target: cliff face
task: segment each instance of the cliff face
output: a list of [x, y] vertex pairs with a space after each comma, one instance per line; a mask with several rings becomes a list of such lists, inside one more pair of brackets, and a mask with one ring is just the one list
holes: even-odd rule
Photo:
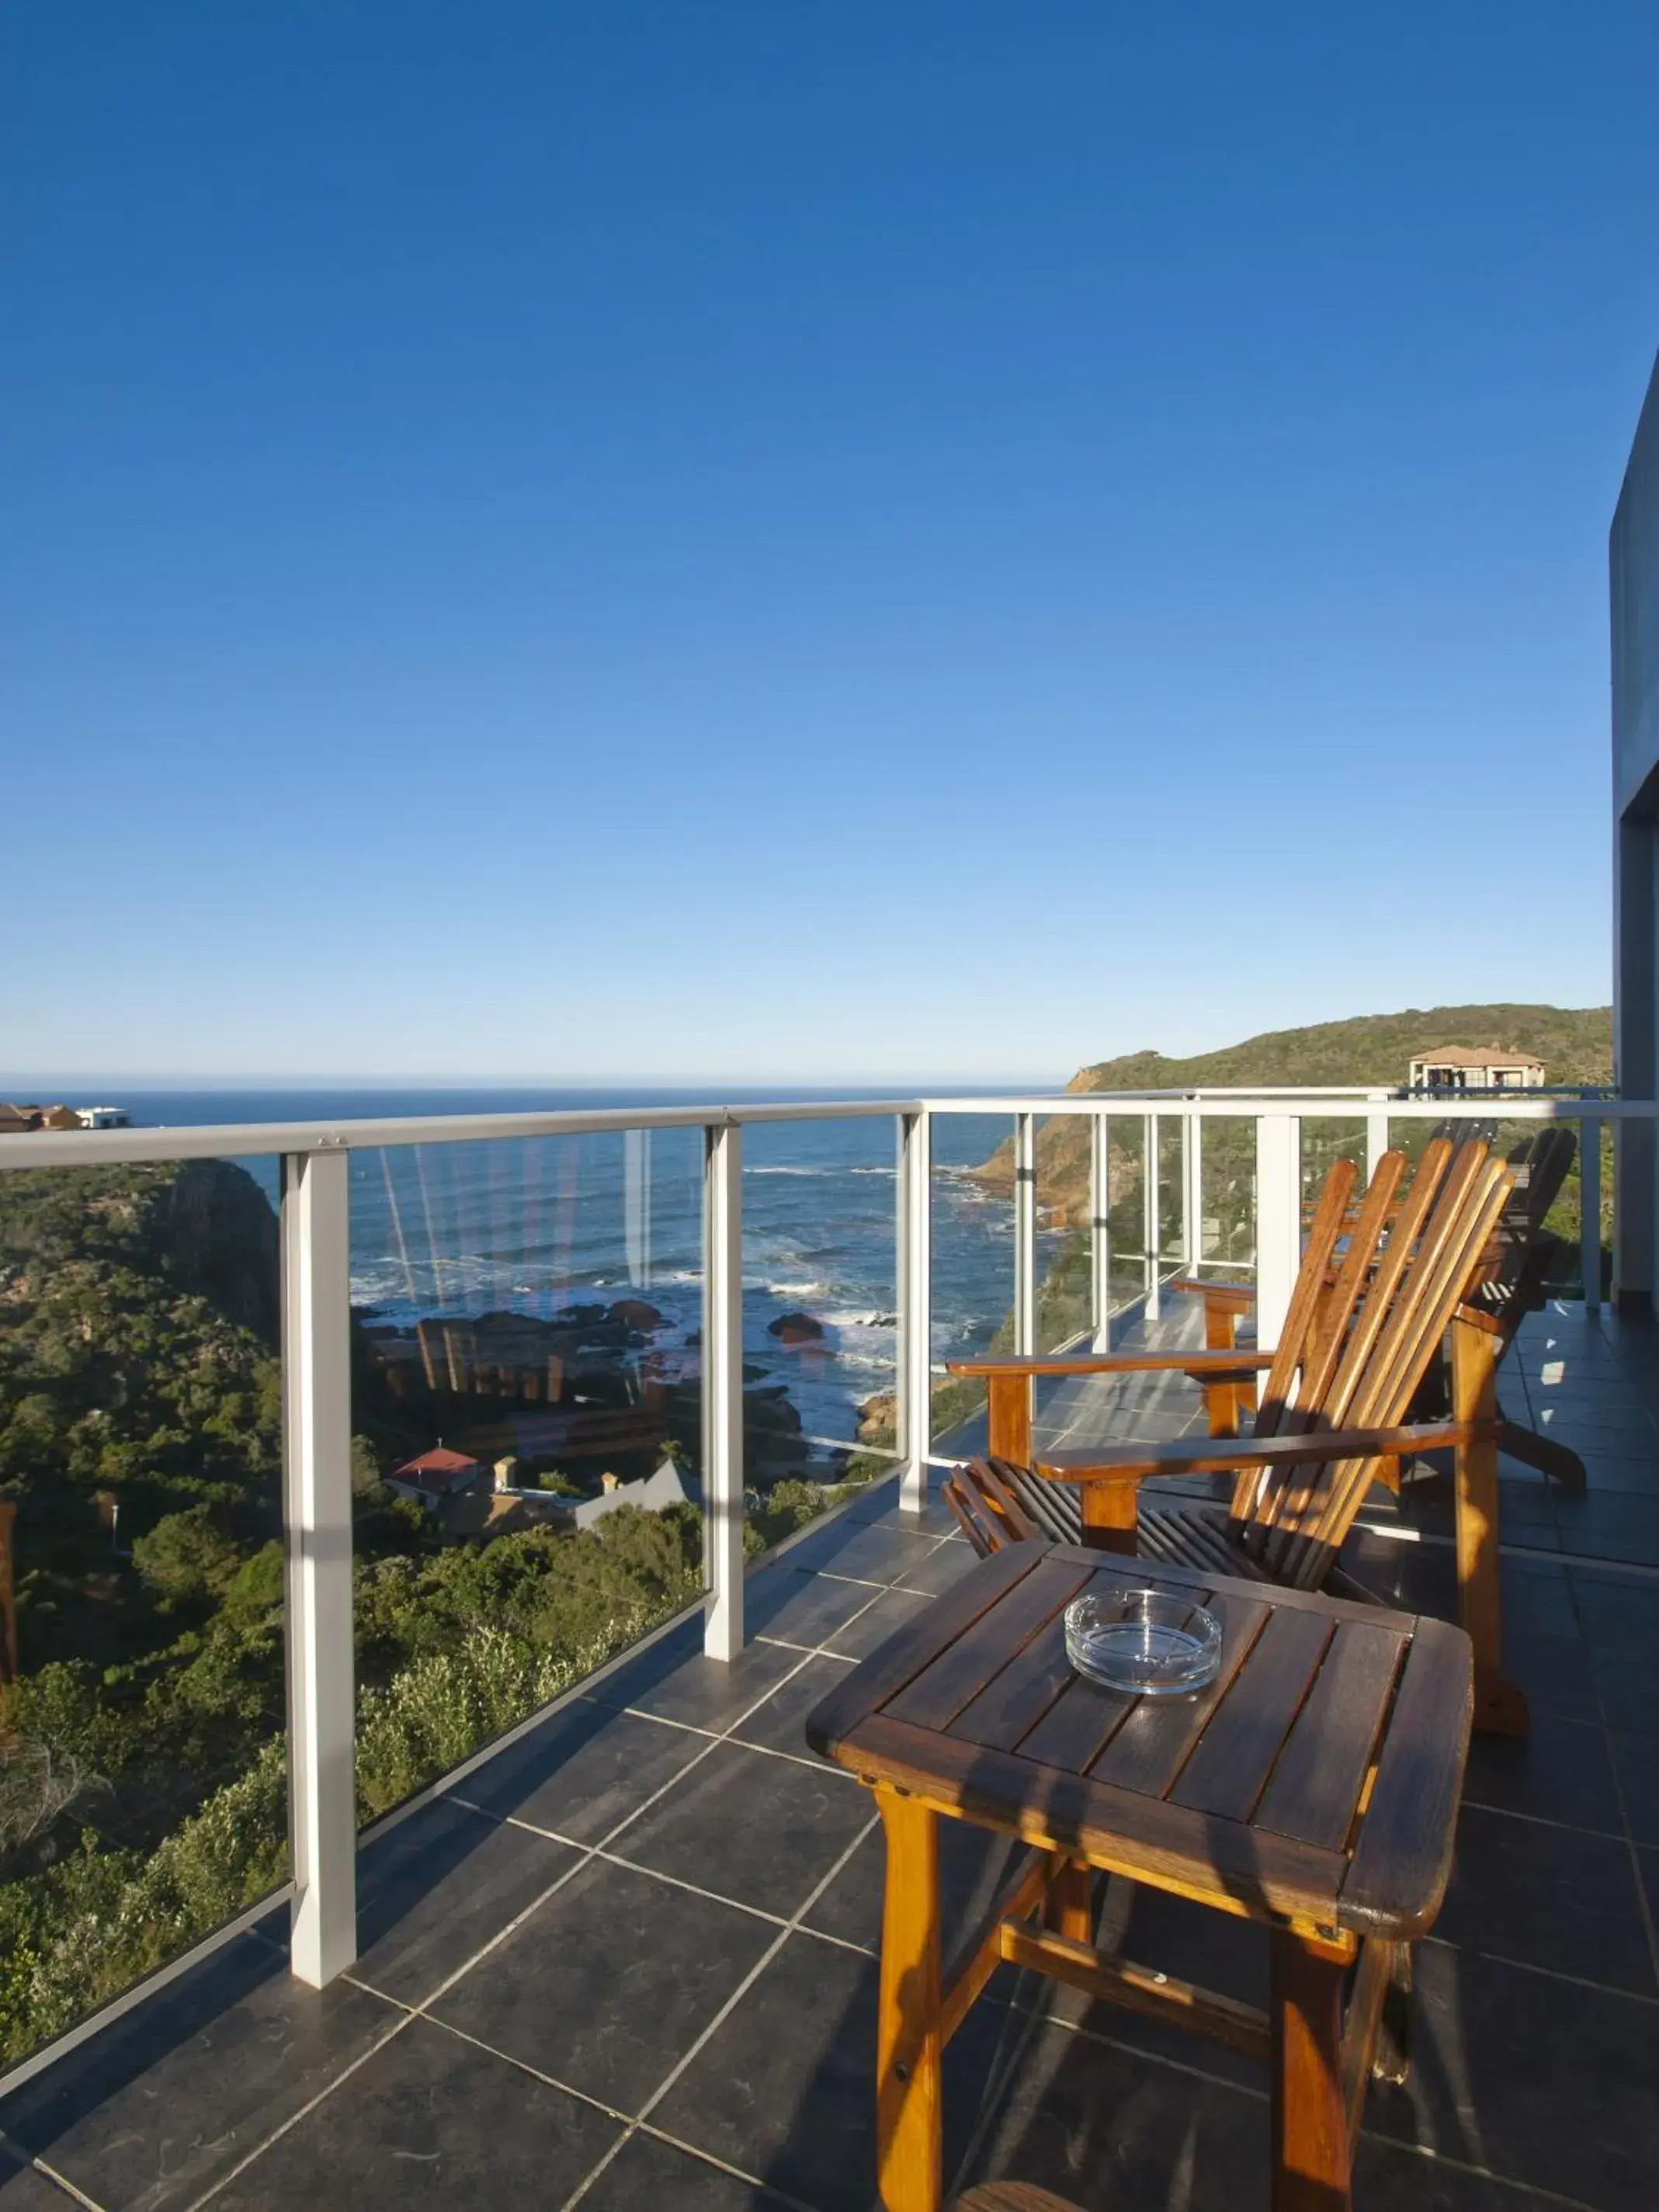
[[[1148, 1049], [1084, 1067], [1066, 1086], [1072, 1092], [1299, 1085], [1404, 1085], [1412, 1058], [1447, 1044], [1475, 1048], [1495, 1043], [1531, 1054], [1543, 1061], [1550, 1084], [1595, 1086], [1612, 1080], [1611, 1009], [1563, 1009], [1538, 1005], [1493, 1003], [1365, 1017], [1260, 1036], [1210, 1054], [1175, 1060]], [[1063, 1209], [1069, 1224], [1088, 1203], [1090, 1144], [1086, 1122], [1069, 1118], [1050, 1121], [1038, 1133], [1036, 1164], [1038, 1202]], [[975, 1177], [998, 1191], [1012, 1193], [1014, 1158], [1010, 1139], [975, 1171]], [[1139, 1171], [1138, 1152], [1113, 1143], [1113, 1165]]]

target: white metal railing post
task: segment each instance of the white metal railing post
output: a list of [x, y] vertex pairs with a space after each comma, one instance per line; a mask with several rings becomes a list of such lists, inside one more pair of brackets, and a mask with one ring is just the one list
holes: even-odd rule
[[1586, 1116], [1581, 1120], [1579, 1135], [1581, 1196], [1580, 1243], [1583, 1296], [1587, 1311], [1599, 1311], [1601, 1301], [1601, 1125], [1599, 1120]]
[[1109, 1351], [1111, 1302], [1109, 1209], [1110, 1200], [1109, 1116], [1102, 1111], [1091, 1116], [1091, 1319], [1093, 1326], [1093, 1351], [1103, 1355]]
[[1189, 1273], [1200, 1267], [1203, 1258], [1202, 1206], [1202, 1116], [1189, 1111], [1183, 1117], [1182, 1146], [1183, 1180], [1182, 1234], [1182, 1269]]
[[897, 1221], [898, 1369], [896, 1394], [896, 1443], [901, 1455], [901, 1503], [903, 1510], [920, 1512], [926, 1504], [932, 1436], [931, 1115], [924, 1111], [898, 1116]]
[[1159, 1115], [1155, 1111], [1144, 1116], [1143, 1194], [1143, 1264], [1146, 1318], [1157, 1319], [1161, 1311], [1158, 1261], [1161, 1229], [1158, 1180]]
[[744, 1644], [744, 1445], [742, 1285], [742, 1127], [724, 1121], [706, 1126], [703, 1200], [704, 1258], [702, 1360], [705, 1578], [707, 1586], [704, 1650], [710, 1658], [729, 1661], [739, 1655]]
[[1015, 1116], [1014, 1246], [1015, 1288], [1014, 1306], [1014, 1352], [1017, 1357], [1032, 1356], [1036, 1350], [1036, 1212], [1035, 1116], [1023, 1112]]
[[351, 1965], [357, 1955], [356, 1872], [356, 1832], [350, 1442], [349, 1155], [342, 1149], [283, 1156], [281, 1210], [284, 1492], [290, 1848], [295, 1893], [291, 1907], [290, 1954], [293, 1972], [319, 1989]]
[[1276, 1348], [1300, 1264], [1300, 1117], [1292, 1115], [1265, 1114], [1256, 1119], [1256, 1331], [1260, 1349]]
[[1389, 1148], [1389, 1116], [1385, 1109], [1379, 1110], [1376, 1102], [1385, 1094], [1370, 1093], [1373, 1103], [1366, 1115], [1366, 1140], [1367, 1182], [1374, 1176], [1382, 1156]]

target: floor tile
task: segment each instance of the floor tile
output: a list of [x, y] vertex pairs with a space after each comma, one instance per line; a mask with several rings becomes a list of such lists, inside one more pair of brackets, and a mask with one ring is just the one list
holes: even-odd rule
[[634, 2113], [694, 2042], [777, 1935], [771, 1923], [709, 1900], [690, 1898], [628, 1868], [592, 1861], [432, 2008], [434, 2017], [615, 2108]]
[[1417, 1947], [1413, 2077], [1402, 2090], [1373, 2083], [1365, 2112], [1368, 2128], [1599, 2208], [1599, 2212], [1650, 2212], [1659, 2141], [1659, 2004], [1577, 1985], [1431, 1942]]
[[[1519, 1628], [1506, 1611], [1503, 1642], [1503, 1672], [1520, 1686], [1534, 1723], [1546, 1716], [1600, 1725], [1601, 1713], [1591, 1653], [1579, 1637], [1535, 1634]], [[1476, 1743], [1494, 1740], [1477, 1737]]]
[[643, 2134], [635, 2134], [581, 2199], [581, 2212], [647, 2212], [647, 2208], [662, 2208], [662, 2212], [773, 2212], [783, 2202], [770, 2192], [739, 2179], [704, 2160]]
[[940, 1493], [941, 1476], [935, 1473], [924, 1508], [918, 1515], [908, 1512], [901, 1503], [896, 1480], [881, 1483], [849, 1508], [846, 1518], [866, 1525], [896, 1528], [900, 1533], [941, 1537], [956, 1534], [958, 1526]]
[[[653, 2121], [667, 2132], [826, 2212], [869, 2212], [875, 2197], [873, 2079], [877, 1966], [872, 1960], [799, 1933], [792, 1936], [653, 2112]], [[961, 2154], [1004, 2039], [1025, 2033], [1026, 2022], [1000, 2006], [981, 2002], [970, 2014], [945, 2052], [945, 2094], [947, 2170]]]
[[1270, 2160], [1268, 2112], [1265, 2098], [1158, 2063], [1060, 2026], [1046, 2025], [1023, 2052], [1009, 2088], [986, 2115], [985, 2133], [963, 2179], [1018, 2179], [1044, 2187], [1078, 2204], [1157, 2212], [1231, 2212], [1267, 2201]]
[[1466, 1805], [1460, 1818], [1455, 1864], [1445, 1902], [1433, 1931], [1437, 1939], [1650, 1996], [1658, 1995], [1627, 1845], [1622, 1838], [1590, 1835]]
[[937, 1596], [945, 1591], [978, 1563], [978, 1556], [967, 1541], [951, 1541], [939, 1546], [927, 1558], [905, 1568], [899, 1587]]
[[1659, 1648], [1647, 1650], [1592, 1646], [1589, 1656], [1600, 1711], [1610, 1729], [1645, 1733], [1652, 1730], [1659, 1711]]
[[809, 1538], [788, 1554], [790, 1564], [838, 1576], [883, 1584], [896, 1582], [908, 1571], [918, 1568], [933, 1547], [936, 1538], [908, 1532], [890, 1522], [877, 1526], [842, 1519]]
[[566, 1845], [440, 1800], [410, 1818], [359, 1856], [359, 1957], [353, 1976], [403, 2003], [418, 2004], [576, 1863], [578, 1855]]
[[1481, 1734], [1472, 1738], [1463, 1791], [1466, 1802], [1528, 1813], [1547, 1820], [1620, 1835], [1624, 1827], [1605, 1734], [1598, 1721], [1583, 1722], [1534, 1709], [1527, 1736], [1522, 1740]]
[[836, 1632], [878, 1596], [876, 1587], [786, 1566], [750, 1582], [745, 1591], [745, 1627], [748, 1633], [810, 1648], [824, 1644]]
[[1461, 2168], [1363, 2132], [1356, 2151], [1352, 2178], [1353, 2203], [1364, 2212], [1545, 2212], [1549, 2202], [1522, 2185]]
[[1609, 1735], [1631, 1835], [1637, 1842], [1659, 1847], [1659, 1735], [1614, 1730]]
[[459, 1784], [458, 1794], [498, 1818], [515, 1817], [584, 1844], [596, 1843], [708, 1748], [706, 1738], [659, 1721], [616, 1711], [605, 1704], [584, 1700], [566, 1708]]
[[728, 1742], [720, 1747], [616, 1839], [610, 1849], [629, 1862], [781, 1917], [791, 1917], [874, 1815], [870, 1796], [854, 1778], [825, 1761], [807, 1765]]
[[[959, 1939], [988, 1912], [1000, 1887], [1022, 1862], [1026, 1847], [1019, 1842], [954, 1819], [939, 1822], [939, 1868], [942, 1948], [947, 1960]], [[871, 1832], [805, 1917], [805, 1923], [816, 1931], [879, 1951], [885, 1862], [884, 1841], [879, 1827]]]
[[416, 2019], [349, 2079], [261, 2154], [213, 2201], [226, 2212], [290, 2212], [295, 2206], [349, 2202], [362, 2212], [418, 2212], [425, 2206], [452, 2212], [458, 2203], [556, 2205], [579, 2185], [620, 2132], [617, 2121], [425, 2020]]
[[600, 1702], [720, 1733], [768, 1694], [799, 1662], [800, 1654], [771, 1644], [752, 1642], [731, 1662], [708, 1659], [702, 1654], [701, 1626], [690, 1649], [681, 1646], [659, 1659], [657, 1650], [595, 1686], [592, 1693]]
[[804, 1733], [807, 1717], [818, 1702], [845, 1679], [854, 1662], [816, 1656], [787, 1680], [762, 1705], [733, 1729], [732, 1740], [814, 1759]]
[[1659, 1578], [1642, 1578], [1599, 1575], [1591, 1571], [1572, 1570], [1571, 1577], [1584, 1635], [1592, 1646], [1659, 1657]]
[[101, 2206], [155, 2212], [189, 2203], [388, 2032], [401, 2016], [381, 1999], [341, 1982], [318, 1992], [293, 1979], [280, 1951], [245, 1937], [161, 1990], [0, 2105], [0, 2131], [32, 2156], [42, 2157]]
[[871, 1655], [934, 1601], [931, 1598], [902, 1588], [885, 1591], [874, 1604], [827, 1640], [827, 1649], [847, 1656], [860, 1659]]

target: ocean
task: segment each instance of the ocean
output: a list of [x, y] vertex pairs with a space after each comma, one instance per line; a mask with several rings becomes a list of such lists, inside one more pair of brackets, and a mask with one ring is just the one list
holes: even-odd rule
[[[570, 1304], [645, 1298], [665, 1317], [653, 1341], [669, 1363], [691, 1367], [701, 1315], [701, 1131], [696, 1129], [387, 1147], [351, 1155], [351, 1266], [353, 1302], [368, 1319], [396, 1325], [506, 1310], [546, 1317]], [[856, 1442], [860, 1403], [894, 1386], [896, 1359], [896, 1127], [887, 1116], [747, 1127], [744, 1137], [744, 1313], [745, 1365], [787, 1384], [808, 1436], [830, 1445]], [[934, 1363], [985, 1349], [1013, 1297], [1013, 1207], [963, 1176], [1012, 1132], [1012, 1115], [938, 1115], [933, 1197]], [[336, 1090], [119, 1091], [136, 1127], [689, 1104], [707, 1102], [708, 1091]], [[805, 1344], [781, 1341], [771, 1324], [802, 1311], [821, 1324], [823, 1339]], [[252, 1158], [241, 1163], [275, 1200], [276, 1163]], [[731, 1103], [813, 1097], [814, 1093], [725, 1092]], [[1057, 1238], [1039, 1236], [1039, 1272]]]

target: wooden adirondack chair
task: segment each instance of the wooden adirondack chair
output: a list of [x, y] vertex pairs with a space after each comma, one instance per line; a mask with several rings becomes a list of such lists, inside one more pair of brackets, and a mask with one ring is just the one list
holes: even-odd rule
[[[1542, 1309], [1546, 1284], [1562, 1242], [1543, 1224], [1577, 1153], [1577, 1138], [1563, 1124], [1551, 1124], [1509, 1156], [1518, 1174], [1468, 1303], [1492, 1316], [1498, 1325], [1500, 1363], [1527, 1315]], [[1501, 1451], [1577, 1491], [1586, 1487], [1587, 1475], [1583, 1458], [1559, 1441], [1508, 1419], [1499, 1406]], [[1175, 1280], [1172, 1290], [1202, 1297], [1206, 1348], [1235, 1350], [1238, 1323], [1254, 1304], [1254, 1291], [1247, 1287], [1193, 1278]], [[1432, 1362], [1411, 1410], [1412, 1419], [1431, 1419], [1449, 1403], [1450, 1384], [1443, 1358]]]
[[[1460, 1613], [1475, 1648], [1476, 1725], [1501, 1733], [1524, 1733], [1527, 1707], [1519, 1688], [1502, 1677], [1498, 1547], [1496, 1365], [1502, 1339], [1495, 1319], [1470, 1302], [1515, 1175], [1484, 1146], [1433, 1139], [1403, 1195], [1404, 1156], [1385, 1152], [1358, 1207], [1351, 1209], [1357, 1170], [1346, 1160], [1333, 1167], [1318, 1203], [1278, 1347], [1271, 1352], [1226, 1349], [951, 1362], [951, 1372], [984, 1376], [988, 1393], [988, 1457], [956, 1471], [944, 1493], [970, 1539], [981, 1552], [1040, 1534], [1302, 1588], [1368, 1597], [1338, 1566], [1338, 1553], [1374, 1479], [1404, 1457], [1444, 1448], [1455, 1452]], [[1032, 1390], [1036, 1377], [1158, 1371], [1182, 1372], [1206, 1390], [1212, 1437], [1049, 1454], [1032, 1464]], [[1139, 1486], [1147, 1476], [1231, 1472], [1231, 1505], [1139, 1498]], [[1452, 1403], [1447, 1420], [1407, 1423], [1413, 1397], [1449, 1332]], [[1237, 1398], [1249, 1399], [1266, 1374], [1249, 1437], [1231, 1432]]]

